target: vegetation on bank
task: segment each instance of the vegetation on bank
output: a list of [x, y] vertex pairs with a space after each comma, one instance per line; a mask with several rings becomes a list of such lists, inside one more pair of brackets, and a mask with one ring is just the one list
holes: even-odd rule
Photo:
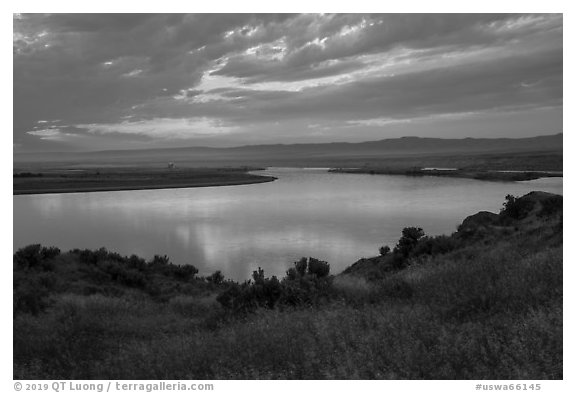
[[34, 245], [18, 250], [14, 255], [14, 379], [211, 379], [280, 378], [316, 379], [329, 378], [436, 379], [562, 379], [562, 196], [534, 192], [522, 197], [507, 196], [500, 214], [482, 212], [466, 218], [453, 235], [429, 237], [420, 227], [405, 228], [395, 246], [382, 245], [379, 256], [361, 259], [340, 274], [331, 275], [329, 263], [312, 258], [300, 258], [283, 278], [267, 277], [260, 268], [243, 284], [226, 280], [220, 271], [203, 278], [192, 265], [176, 266], [165, 256], [155, 256], [150, 262], [136, 256], [122, 256], [106, 250], [73, 250], [62, 254], [57, 248]]
[[562, 172], [530, 171], [506, 171], [482, 169], [434, 169], [432, 168], [428, 169], [417, 167], [404, 168], [374, 167], [367, 166], [360, 168], [334, 168], [329, 171], [333, 173], [368, 174], [374, 175], [378, 174], [412, 176], [432, 176], [447, 177], [468, 178], [477, 180], [500, 181], [526, 181], [546, 177], [563, 177]]
[[212, 168], [176, 168], [171, 162], [169, 167], [159, 168], [130, 167], [72, 169], [52, 169], [37, 173], [27, 172], [14, 172], [13, 177], [13, 195], [26, 194], [61, 193], [151, 189], [216, 186], [248, 184], [267, 182], [275, 180], [273, 176], [264, 176], [252, 174], [247, 172], [263, 168], [242, 166], [238, 167]]

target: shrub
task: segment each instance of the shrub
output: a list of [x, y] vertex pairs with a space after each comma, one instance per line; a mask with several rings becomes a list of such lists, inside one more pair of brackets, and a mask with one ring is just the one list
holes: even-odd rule
[[444, 235], [433, 237], [425, 237], [419, 241], [409, 255], [414, 257], [427, 254], [428, 255], [435, 255], [444, 254], [449, 252], [457, 248], [458, 244], [457, 240], [453, 237]]
[[40, 244], [34, 244], [19, 249], [14, 255], [13, 260], [17, 267], [23, 269], [40, 267], [48, 271], [53, 270], [54, 266], [50, 261], [60, 254], [60, 249], [53, 247], [46, 248], [41, 246]]
[[306, 275], [293, 280], [286, 278], [281, 282], [282, 286], [282, 295], [278, 302], [282, 306], [307, 306], [316, 305], [336, 295], [332, 285], [333, 281], [333, 276], [319, 277], [312, 275]]
[[42, 247], [41, 252], [42, 259], [46, 260], [48, 259], [52, 259], [58, 256], [61, 252], [59, 248], [55, 247]]
[[224, 280], [224, 275], [218, 270], [208, 277], [206, 279], [207, 281], [217, 285], [221, 284]]
[[391, 251], [390, 247], [386, 245], [386, 246], [381, 247], [379, 248], [379, 252], [381, 256], [385, 256]]
[[330, 267], [328, 263], [324, 261], [318, 260], [314, 258], [309, 258], [308, 265], [308, 273], [315, 276], [319, 278], [327, 277], [328, 276], [330, 271]]
[[182, 266], [176, 266], [176, 268], [174, 271], [174, 276], [177, 278], [184, 280], [188, 280], [192, 278], [198, 273], [198, 269], [195, 266], [191, 265], [184, 265]]
[[298, 271], [296, 268], [292, 267], [293, 268], [289, 268], [286, 273], [286, 279], [289, 280], [295, 280], [300, 277], [302, 276]]
[[158, 266], [165, 266], [169, 264], [169, 257], [165, 255], [163, 256], [158, 255], [154, 255], [154, 256], [151, 262], [150, 263], [151, 266], [157, 265]]
[[390, 265], [391, 265], [393, 269], [401, 269], [405, 267], [406, 267], [408, 258], [402, 254], [398, 252], [394, 252], [390, 261]]
[[402, 235], [394, 249], [394, 253], [407, 257], [417, 244], [420, 239], [426, 235], [422, 228], [414, 227], [407, 227], [402, 230]]
[[330, 271], [330, 267], [328, 263], [311, 257], [307, 258], [303, 257], [298, 261], [294, 263], [294, 267], [289, 269], [286, 273], [286, 278], [289, 280], [294, 280], [298, 278], [303, 277], [307, 275], [311, 275], [320, 278], [328, 276]]
[[106, 248], [103, 247], [95, 251], [89, 250], [88, 249], [82, 250], [73, 250], [73, 254], [74, 253], [78, 254], [81, 262], [87, 264], [94, 265], [103, 260], [108, 259], [109, 253]]
[[270, 278], [265, 278], [263, 269], [259, 268], [253, 272], [253, 281], [247, 281], [242, 284], [231, 283], [228, 289], [218, 296], [217, 300], [222, 306], [235, 312], [246, 312], [253, 311], [260, 307], [271, 309], [275, 307], [282, 294], [282, 289], [279, 281], [274, 275]]
[[131, 269], [125, 264], [120, 262], [116, 262], [112, 260], [106, 260], [98, 263], [99, 268], [105, 273], [108, 274], [111, 280], [130, 287], [134, 287], [143, 288], [146, 284], [146, 279], [143, 273], [135, 269]]
[[295, 262], [295, 269], [299, 276], [303, 276], [306, 274], [307, 268], [307, 259], [305, 258], [301, 258], [299, 261]]
[[237, 312], [247, 312], [262, 308], [274, 309], [278, 306], [293, 306], [317, 304], [320, 300], [332, 296], [332, 282], [329, 272], [330, 268], [328, 263], [314, 258], [303, 258], [295, 263], [295, 267], [288, 270], [285, 278], [281, 282], [274, 276], [266, 278], [264, 272], [261, 268], [253, 272], [252, 279], [241, 284], [229, 282], [227, 289], [217, 297], [217, 301], [225, 308]]
[[225, 291], [218, 295], [216, 299], [218, 303], [220, 303], [223, 307], [227, 309], [236, 310], [240, 308], [237, 300], [241, 297], [242, 293], [242, 289], [240, 284], [233, 282], [235, 283], [230, 283], [228, 287]]
[[147, 267], [146, 262], [144, 259], [139, 257], [135, 255], [132, 255], [126, 259], [126, 263], [128, 267], [136, 269], [142, 271], [146, 270]]
[[42, 246], [39, 244], [34, 244], [22, 248], [17, 251], [14, 255], [14, 261], [18, 267], [23, 268], [35, 267], [41, 263], [42, 258], [41, 254], [41, 250]]
[[521, 219], [525, 218], [534, 207], [534, 201], [526, 198], [518, 198], [508, 193], [505, 198], [506, 199], [501, 210], [501, 215], [515, 219]]

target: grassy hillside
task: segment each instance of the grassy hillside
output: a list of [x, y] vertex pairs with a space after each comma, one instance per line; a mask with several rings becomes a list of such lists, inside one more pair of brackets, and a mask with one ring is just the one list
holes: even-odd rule
[[203, 379], [288, 378], [311, 379], [334, 378], [429, 379], [562, 379], [562, 197], [544, 193], [531, 193], [521, 198], [508, 197], [500, 215], [484, 212], [467, 218], [452, 236], [427, 237], [420, 228], [405, 228], [396, 246], [382, 247], [380, 256], [359, 260], [338, 276], [330, 275], [328, 263], [311, 258], [299, 260], [284, 278], [268, 277], [259, 269], [247, 283], [228, 282], [219, 271], [209, 277], [198, 277], [194, 267], [172, 265], [165, 256], [147, 262], [136, 256], [125, 257], [106, 251], [73, 250], [66, 253], [36, 245], [19, 250], [14, 257], [14, 379]]

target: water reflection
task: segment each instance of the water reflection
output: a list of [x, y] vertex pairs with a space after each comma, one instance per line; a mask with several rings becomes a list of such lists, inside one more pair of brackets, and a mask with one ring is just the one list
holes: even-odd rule
[[403, 227], [413, 225], [421, 226], [430, 234], [450, 233], [468, 215], [482, 210], [497, 211], [507, 193], [522, 195], [534, 189], [562, 194], [562, 178], [541, 179], [530, 182], [504, 183], [434, 177], [375, 176], [350, 174], [333, 174], [317, 169], [273, 169], [268, 172], [280, 179], [271, 183], [227, 187], [19, 196], [14, 196], [14, 248], [35, 242], [67, 249], [104, 247], [125, 254], [133, 253], [149, 258], [156, 254], [167, 254], [174, 262], [195, 264], [204, 275], [220, 269], [228, 278], [245, 279], [260, 265], [269, 274], [283, 275], [292, 262], [304, 255], [328, 260], [336, 273], [362, 256], [375, 255], [380, 244], [395, 244]]

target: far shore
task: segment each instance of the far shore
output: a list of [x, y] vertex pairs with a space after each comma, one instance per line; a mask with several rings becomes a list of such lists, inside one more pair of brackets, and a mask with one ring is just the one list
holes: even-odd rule
[[432, 176], [449, 177], [466, 178], [478, 180], [493, 181], [526, 181], [549, 177], [563, 177], [563, 173], [556, 171], [531, 171], [529, 170], [523, 171], [486, 170], [447, 168], [387, 168], [366, 167], [362, 168], [333, 168], [328, 171], [335, 173], [360, 174], [383, 175], [423, 176]]
[[255, 184], [269, 182], [278, 179], [272, 176], [264, 176], [247, 173], [248, 170], [254, 170], [254, 168], [216, 168], [206, 169], [197, 169], [170, 170], [156, 169], [139, 170], [133, 169], [115, 169], [103, 171], [81, 171], [64, 174], [60, 171], [47, 171], [35, 173], [23, 172], [15, 173], [13, 179], [13, 195], [99, 192], [164, 189], [226, 186]]

